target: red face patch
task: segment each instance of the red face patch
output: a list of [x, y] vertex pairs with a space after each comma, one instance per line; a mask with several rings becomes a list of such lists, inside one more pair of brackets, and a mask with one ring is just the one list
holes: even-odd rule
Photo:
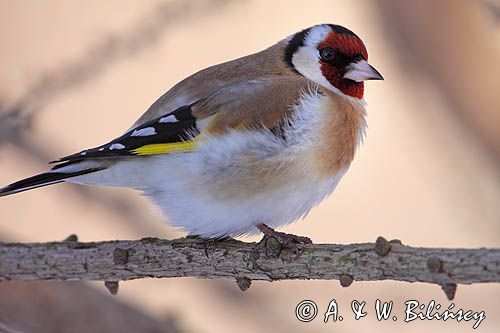
[[[333, 49], [336, 53], [339, 53], [348, 57], [355, 57], [361, 55], [366, 60], [368, 60], [368, 54], [365, 45], [357, 36], [343, 33], [339, 33], [332, 31], [322, 43], [318, 47], [318, 49], [329, 47]], [[342, 68], [338, 68], [334, 65], [320, 60], [320, 64], [322, 73], [331, 84], [345, 94], [359, 99], [363, 98], [364, 90], [364, 82], [356, 82], [351, 80], [343, 79], [343, 75]]]
[[342, 78], [342, 75], [339, 70], [335, 67], [325, 63], [321, 62], [321, 69], [322, 73], [327, 80], [335, 87], [345, 94], [349, 96], [354, 97], [359, 99], [363, 98], [364, 92], [364, 82], [358, 82], [350, 80], [346, 80]]
[[336, 51], [344, 54], [348, 56], [353, 56], [360, 55], [366, 60], [368, 60], [368, 54], [365, 46], [361, 39], [354, 35], [349, 34], [339, 33], [332, 31], [323, 42], [319, 45], [319, 49], [326, 47], [331, 47]]

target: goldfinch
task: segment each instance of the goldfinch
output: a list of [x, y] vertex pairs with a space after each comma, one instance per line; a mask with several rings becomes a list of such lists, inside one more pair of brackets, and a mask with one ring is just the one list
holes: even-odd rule
[[364, 43], [351, 31], [339, 25], [323, 24], [305, 29], [260, 52], [202, 70], [181, 81], [163, 95], [121, 136], [101, 146], [85, 150], [59, 159], [50, 171], [19, 181], [0, 189], [0, 197], [60, 182], [133, 188], [141, 191], [161, 208], [171, 225], [203, 238], [233, 237], [263, 231], [296, 221], [332, 193], [351, 163], [365, 132], [364, 80], [383, 80], [380, 73], [367, 62], [368, 56]]

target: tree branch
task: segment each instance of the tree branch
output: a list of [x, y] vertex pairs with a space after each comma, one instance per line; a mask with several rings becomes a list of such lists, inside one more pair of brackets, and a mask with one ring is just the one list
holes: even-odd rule
[[449, 298], [453, 298], [457, 284], [468, 284], [488, 282], [500, 282], [500, 249], [465, 249], [419, 248], [402, 245], [398, 240], [389, 242], [380, 236], [375, 243], [367, 243], [343, 245], [335, 244], [319, 244], [301, 245], [297, 254], [284, 247], [274, 238], [268, 238], [259, 253], [254, 251], [256, 243], [247, 243], [235, 240], [211, 242], [187, 238], [168, 240], [150, 238], [128, 241], [112, 241], [84, 243], [74, 241], [74, 237], [61, 242], [41, 243], [0, 243], [0, 281], [11, 280], [98, 280], [111, 282], [149, 277], [162, 278], [173, 277], [224, 278], [235, 279], [242, 290], [248, 289], [252, 280], [272, 281], [294, 279], [308, 279], [339, 280], [343, 286], [349, 286], [353, 281], [366, 281], [389, 280], [432, 283], [442, 286]]

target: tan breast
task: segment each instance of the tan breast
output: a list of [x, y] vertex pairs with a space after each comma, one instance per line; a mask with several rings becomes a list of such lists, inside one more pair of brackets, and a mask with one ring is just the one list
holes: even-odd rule
[[348, 168], [354, 157], [357, 147], [361, 140], [366, 126], [365, 115], [365, 111], [363, 105], [359, 102], [347, 97], [343, 97], [323, 89], [322, 92], [329, 97], [326, 101], [326, 105], [325, 120], [320, 128], [318, 149], [313, 152], [313, 158], [317, 167], [319, 176], [333, 177], [340, 171]]

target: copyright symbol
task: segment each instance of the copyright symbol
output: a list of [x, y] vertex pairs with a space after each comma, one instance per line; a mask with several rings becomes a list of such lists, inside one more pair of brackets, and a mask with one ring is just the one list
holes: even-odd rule
[[295, 310], [295, 313], [298, 320], [302, 322], [309, 322], [313, 320], [317, 315], [318, 311], [318, 307], [317, 306], [313, 301], [307, 300], [302, 300], [297, 306]]

